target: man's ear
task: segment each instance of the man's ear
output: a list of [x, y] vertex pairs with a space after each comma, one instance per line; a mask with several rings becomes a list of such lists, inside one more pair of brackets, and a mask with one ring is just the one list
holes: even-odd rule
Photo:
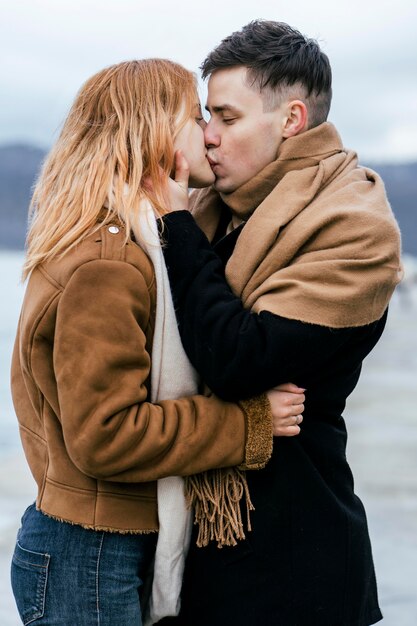
[[284, 120], [283, 132], [282, 134], [283, 138], [288, 138], [296, 135], [308, 129], [308, 112], [305, 103], [300, 100], [293, 100], [288, 103], [286, 113]]

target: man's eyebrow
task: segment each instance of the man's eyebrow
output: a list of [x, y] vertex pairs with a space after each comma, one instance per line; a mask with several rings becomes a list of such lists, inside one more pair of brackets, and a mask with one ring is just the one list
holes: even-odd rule
[[236, 107], [232, 105], [226, 103], [219, 106], [216, 106], [210, 107], [206, 104], [205, 108], [208, 112], [212, 112], [219, 113], [226, 111], [229, 111], [233, 113], [240, 113], [240, 110]]

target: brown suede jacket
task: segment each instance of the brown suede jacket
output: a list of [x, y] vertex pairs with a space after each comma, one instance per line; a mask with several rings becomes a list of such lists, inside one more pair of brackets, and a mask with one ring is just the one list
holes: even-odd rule
[[150, 358], [155, 313], [156, 287], [151, 262], [139, 246], [130, 239], [124, 244], [124, 227], [119, 223], [105, 225], [64, 256], [38, 267], [29, 278], [20, 318], [12, 363], [12, 393], [23, 445], [27, 460], [38, 487], [37, 507], [48, 515], [93, 529], [121, 532], [148, 532], [158, 530], [156, 479], [170, 475], [190, 475], [210, 468], [240, 465], [248, 469], [256, 469], [265, 465], [272, 451], [272, 429], [269, 403], [265, 396], [238, 404], [224, 402], [213, 395], [207, 397], [199, 395], [152, 404], [147, 401], [150, 382]]

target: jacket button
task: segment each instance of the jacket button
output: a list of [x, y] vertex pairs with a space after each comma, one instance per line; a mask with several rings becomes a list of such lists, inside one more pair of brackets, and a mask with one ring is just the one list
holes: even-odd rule
[[113, 226], [109, 226], [108, 231], [113, 234], [118, 234], [119, 232], [119, 228], [117, 226], [111, 225]]

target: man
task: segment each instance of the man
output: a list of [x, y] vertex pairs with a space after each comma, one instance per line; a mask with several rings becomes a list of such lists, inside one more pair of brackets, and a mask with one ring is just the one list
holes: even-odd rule
[[[345, 456], [346, 430], [342, 415], [346, 399], [357, 384], [363, 359], [379, 340], [385, 324], [388, 301], [401, 276], [399, 232], [377, 174], [358, 166], [356, 154], [344, 149], [337, 131], [327, 120], [331, 98], [331, 71], [329, 62], [316, 43], [283, 23], [255, 21], [225, 39], [203, 62], [203, 77], [209, 77], [207, 108], [211, 117], [204, 132], [209, 159], [216, 177], [214, 189], [199, 191], [193, 199], [193, 216], [213, 245], [214, 251], [190, 214], [180, 210], [165, 217], [165, 253], [183, 344], [190, 359], [211, 389], [224, 398], [243, 398], [289, 380], [307, 389], [304, 419], [299, 437], [277, 439], [269, 466], [246, 477], [255, 510], [251, 514], [252, 531], [235, 546], [219, 548], [199, 533], [200, 549], [193, 540], [185, 573], [182, 614], [174, 623], [184, 626], [240, 626], [247, 623], [265, 626], [367, 626], [381, 620], [364, 506], [354, 493], [352, 475]], [[176, 179], [183, 183], [181, 171]]]

